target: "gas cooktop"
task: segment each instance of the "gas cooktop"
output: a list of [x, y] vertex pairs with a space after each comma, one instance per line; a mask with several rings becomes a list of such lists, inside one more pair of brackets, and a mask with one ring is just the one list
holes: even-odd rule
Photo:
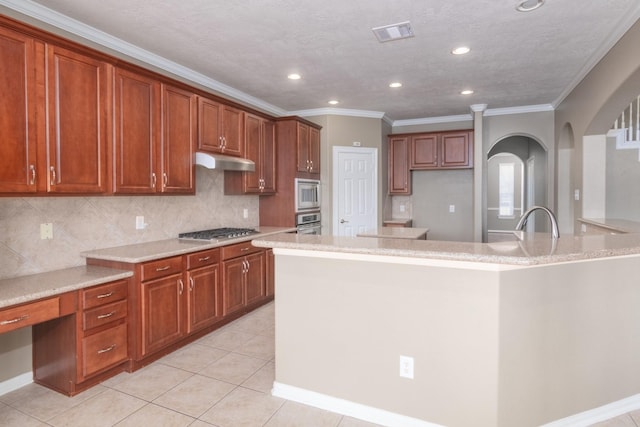
[[229, 239], [247, 236], [258, 233], [255, 229], [249, 228], [235, 228], [226, 227], [222, 228], [218, 228], [184, 233], [180, 233], [178, 237], [181, 239], [202, 240], [220, 240]]

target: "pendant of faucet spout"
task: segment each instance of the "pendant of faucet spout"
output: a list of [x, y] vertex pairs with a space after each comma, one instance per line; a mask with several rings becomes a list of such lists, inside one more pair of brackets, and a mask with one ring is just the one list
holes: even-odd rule
[[518, 222], [516, 226], [516, 231], [522, 231], [529, 217], [533, 212], [537, 210], [541, 210], [545, 212], [548, 216], [550, 220], [551, 224], [552, 232], [552, 237], [555, 239], [559, 238], [559, 229], [556, 217], [551, 210], [543, 206], [531, 206], [522, 216]]

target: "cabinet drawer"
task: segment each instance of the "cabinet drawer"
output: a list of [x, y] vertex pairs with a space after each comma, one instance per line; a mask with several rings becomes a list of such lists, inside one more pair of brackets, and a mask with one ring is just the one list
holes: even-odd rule
[[0, 334], [23, 327], [32, 325], [59, 317], [60, 313], [59, 302], [59, 297], [55, 297], [44, 300], [28, 303], [20, 306], [7, 309], [0, 311]]
[[221, 248], [221, 258], [225, 260], [237, 257], [259, 252], [265, 249], [253, 246], [250, 241], [247, 241], [241, 243], [225, 246]]
[[210, 250], [199, 252], [192, 254], [186, 256], [187, 262], [187, 269], [191, 269], [195, 268], [214, 264], [219, 262], [220, 258], [220, 250], [218, 248]]
[[84, 312], [83, 315], [83, 330], [88, 330], [101, 325], [123, 318], [127, 316], [127, 300], [122, 300], [114, 303], [98, 307]]
[[81, 291], [82, 308], [87, 309], [110, 303], [127, 298], [128, 292], [128, 282], [123, 280], [123, 281], [114, 282], [94, 287]]
[[172, 257], [146, 263], [142, 265], [141, 277], [141, 281], [145, 281], [169, 275], [182, 272], [182, 257]]
[[87, 377], [96, 372], [125, 360], [128, 356], [127, 347], [127, 327], [126, 323], [118, 326], [87, 337], [82, 340], [83, 360], [83, 376]]

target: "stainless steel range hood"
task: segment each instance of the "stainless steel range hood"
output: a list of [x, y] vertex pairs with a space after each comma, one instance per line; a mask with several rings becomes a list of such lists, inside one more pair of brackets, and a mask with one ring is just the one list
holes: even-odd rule
[[215, 154], [202, 152], [196, 152], [195, 164], [211, 169], [242, 171], [248, 171], [252, 172], [255, 171], [255, 164], [252, 160], [219, 154]]

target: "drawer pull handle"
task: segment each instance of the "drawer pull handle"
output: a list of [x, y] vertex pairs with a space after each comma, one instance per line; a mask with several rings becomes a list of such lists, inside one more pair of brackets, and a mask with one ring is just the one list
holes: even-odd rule
[[113, 295], [113, 291], [110, 291], [110, 292], [103, 294], [98, 295], [95, 297], [99, 299], [106, 298], [107, 298]]
[[205, 257], [197, 259], [201, 262], [209, 260], [211, 257], [212, 256], [207, 256]]
[[102, 319], [107, 318], [113, 316], [116, 312], [117, 311], [112, 311], [112, 312], [105, 314], [99, 315], [98, 314], [97, 319]]
[[24, 315], [17, 318], [9, 320], [5, 320], [0, 322], [0, 325], [5, 325], [17, 323], [27, 319], [30, 316], [28, 315]]
[[247, 251], [251, 248], [247, 247], [244, 247], [246, 248], [241, 248], [240, 251], [243, 252]]
[[112, 345], [103, 349], [97, 351], [97, 354], [101, 354], [114, 350], [116, 348], [116, 344], [112, 344]]
[[166, 266], [164, 267], [160, 267], [156, 268], [156, 272], [164, 271], [169, 270], [170, 266]]

